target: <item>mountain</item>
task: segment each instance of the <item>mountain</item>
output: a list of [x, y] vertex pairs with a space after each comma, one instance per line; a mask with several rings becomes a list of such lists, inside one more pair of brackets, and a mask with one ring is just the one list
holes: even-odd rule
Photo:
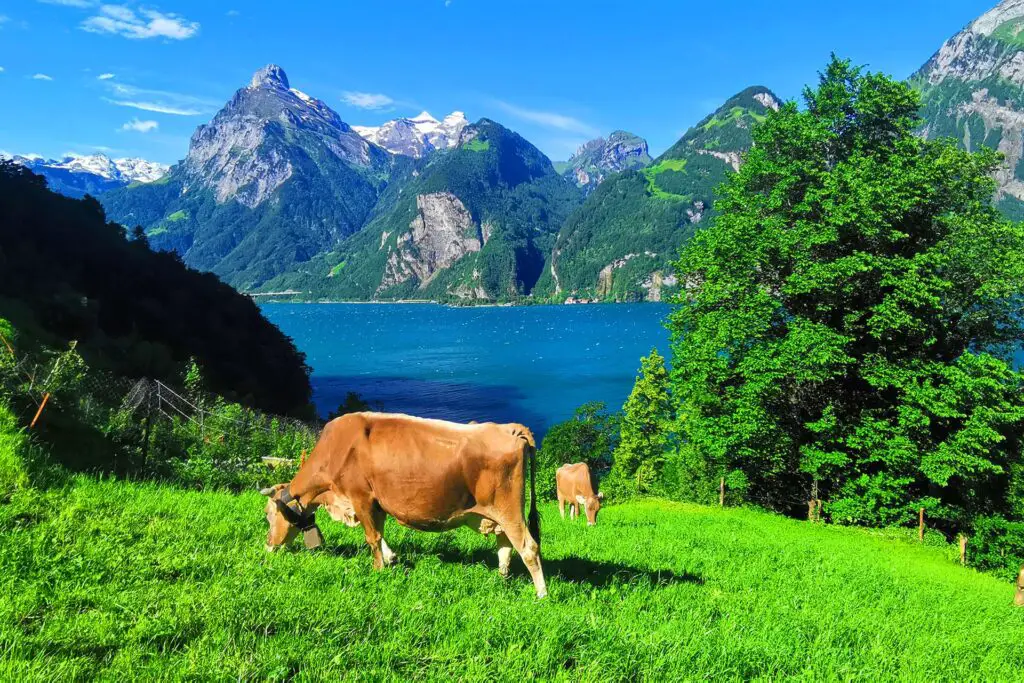
[[556, 168], [588, 193], [598, 186], [609, 174], [645, 166], [651, 162], [646, 140], [622, 130], [611, 133], [607, 139], [600, 137], [583, 144], [568, 161]]
[[926, 122], [923, 133], [929, 138], [954, 137], [966, 148], [972, 150], [984, 145], [997, 149], [1005, 155], [1005, 164], [997, 175], [998, 188], [997, 205], [1014, 219], [1024, 219], [1024, 0], [1005, 0], [944, 43], [935, 55], [912, 77], [911, 82], [920, 90], [923, 104], [921, 112]]
[[415, 118], [401, 118], [389, 121], [377, 127], [359, 126], [351, 127], [362, 137], [394, 154], [398, 154], [419, 158], [435, 150], [448, 149], [455, 145], [463, 128], [469, 123], [463, 112], [455, 111], [439, 121], [424, 110]]
[[767, 87], [751, 87], [729, 99], [723, 106], [688, 131], [672, 147], [646, 167], [614, 174], [588, 195], [584, 203], [569, 216], [560, 231], [546, 269], [537, 283], [535, 294], [560, 300], [569, 296], [621, 300], [662, 300], [666, 289], [676, 286], [669, 263], [676, 258], [680, 246], [713, 212], [715, 188], [740, 166], [742, 154], [752, 146], [751, 128], [781, 103]]
[[169, 166], [137, 158], [111, 159], [103, 154], [84, 155], [70, 154], [61, 159], [47, 159], [16, 155], [12, 157], [13, 161], [46, 178], [50, 188], [59, 193], [78, 199], [86, 194], [95, 195], [137, 182], [142, 183], [154, 182], [166, 174]]
[[360, 299], [428, 298], [438, 300], [473, 301], [515, 298], [532, 292], [560, 226], [582, 199], [581, 191], [556, 172], [549, 159], [523, 138], [493, 121], [484, 119], [463, 128], [452, 150], [429, 156], [413, 167], [405, 167], [386, 190], [366, 227], [334, 250], [266, 284], [266, 291], [296, 290], [311, 298]]
[[257, 71], [247, 86], [240, 89], [210, 123], [198, 127], [191, 139], [187, 157], [158, 182], [108, 192], [100, 199], [113, 219], [129, 225], [142, 225], [154, 248], [176, 250], [191, 267], [211, 271], [239, 289], [250, 289], [331, 247], [362, 227], [396, 164], [391, 154], [361, 137], [326, 104], [290, 86], [286, 73], [274, 64]]

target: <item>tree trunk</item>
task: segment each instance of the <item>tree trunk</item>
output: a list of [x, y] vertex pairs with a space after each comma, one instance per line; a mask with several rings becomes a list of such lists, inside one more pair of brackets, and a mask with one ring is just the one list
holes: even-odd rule
[[919, 509], [919, 541], [923, 541], [925, 532], [925, 510], [923, 507]]

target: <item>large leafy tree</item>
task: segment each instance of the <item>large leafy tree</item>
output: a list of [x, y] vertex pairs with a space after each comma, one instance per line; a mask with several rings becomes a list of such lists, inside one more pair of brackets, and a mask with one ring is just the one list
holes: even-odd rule
[[615, 452], [612, 476], [615, 486], [639, 493], [648, 493], [654, 491], [659, 483], [669, 444], [672, 422], [672, 406], [668, 390], [668, 376], [664, 359], [655, 348], [651, 353], [642, 359], [640, 371], [630, 395], [624, 405], [621, 429], [621, 440]]
[[909, 86], [833, 58], [815, 88], [804, 91], [805, 109], [790, 102], [754, 131], [755, 145], [742, 169], [723, 186], [717, 222], [690, 242], [676, 266], [683, 289], [669, 323], [673, 336], [673, 390], [687, 419], [682, 423], [686, 444], [710, 462], [746, 474], [754, 500], [778, 508], [803, 506], [815, 487], [834, 520], [873, 524], [902, 523], [921, 505], [953, 531], [980, 514], [1005, 510], [1012, 490], [1011, 472], [1018, 468], [1024, 408], [1024, 378], [1011, 367], [1010, 356], [1023, 340], [1021, 297], [1024, 286], [1024, 228], [1003, 219], [991, 206], [998, 155], [990, 150], [967, 154], [949, 141], [930, 142], [917, 137], [919, 98]]

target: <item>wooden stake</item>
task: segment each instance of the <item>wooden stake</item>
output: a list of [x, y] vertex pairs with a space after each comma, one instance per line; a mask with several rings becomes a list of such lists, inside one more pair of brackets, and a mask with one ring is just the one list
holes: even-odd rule
[[50, 393], [46, 393], [43, 398], [35, 415], [30, 425], [30, 429], [34, 428], [50, 397]]
[[1018, 577], [1016, 586], [1017, 586], [1015, 597], [1014, 605], [1020, 607], [1024, 607], [1024, 565], [1022, 565]]
[[816, 520], [821, 522], [822, 516], [822, 501], [819, 499], [817, 499], [817, 503]]
[[812, 499], [808, 501], [808, 521], [815, 522], [816, 501]]
[[922, 506], [919, 510], [919, 541], [923, 541], [924, 536], [925, 532], [925, 510]]
[[968, 541], [968, 537], [963, 533], [958, 534], [958, 539], [960, 554], [960, 561], [961, 565], [966, 566], [966, 554]]
[[720, 494], [719, 498], [720, 506], [724, 507], [725, 493], [725, 482], [723, 476], [720, 481]]

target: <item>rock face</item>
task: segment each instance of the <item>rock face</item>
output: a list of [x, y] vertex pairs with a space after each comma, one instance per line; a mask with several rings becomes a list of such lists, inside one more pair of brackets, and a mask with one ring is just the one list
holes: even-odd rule
[[137, 158], [124, 158], [112, 159], [103, 154], [83, 155], [72, 154], [60, 159], [45, 159], [38, 157], [13, 156], [12, 160], [45, 177], [53, 190], [72, 197], [80, 197], [87, 193], [94, 195], [136, 182], [143, 183], [153, 182], [164, 176], [170, 168], [166, 165]]
[[233, 200], [249, 208], [257, 207], [294, 174], [296, 161], [292, 153], [296, 146], [313, 147], [312, 152], [327, 151], [343, 162], [365, 168], [381, 162], [380, 151], [357, 134], [323, 102], [291, 88], [285, 72], [277, 65], [269, 65], [256, 72], [248, 86], [238, 91], [210, 123], [199, 127], [193, 135], [183, 167], [187, 180], [186, 191], [195, 186], [211, 188], [218, 202]]
[[362, 126], [352, 126], [353, 130], [366, 139], [394, 154], [420, 158], [436, 150], [450, 149], [457, 144], [462, 131], [469, 123], [462, 111], [454, 111], [440, 122], [424, 110], [416, 117], [395, 119], [376, 127]]
[[647, 143], [644, 139], [622, 130], [611, 133], [607, 139], [602, 137], [589, 141], [579, 148], [566, 164], [564, 175], [586, 191], [590, 191], [602, 182], [608, 174], [641, 167], [651, 162]]
[[966, 149], [974, 150], [983, 144], [1004, 153], [1005, 163], [996, 176], [998, 184], [997, 203], [1004, 212], [1015, 218], [1024, 218], [1024, 85], [1024, 0], [1005, 0], [944, 43], [936, 53], [911, 80], [922, 93], [923, 134], [930, 138], [953, 137]]
[[[478, 227], [474, 224], [470, 213], [459, 198], [449, 191], [417, 195], [416, 200], [416, 215], [410, 224], [408, 231], [398, 237], [396, 245], [389, 255], [384, 275], [377, 291], [380, 292], [413, 278], [417, 279], [420, 289], [425, 289], [438, 272], [449, 267], [468, 253], [479, 252], [483, 245], [483, 237]], [[384, 235], [382, 243], [388, 238]]]

